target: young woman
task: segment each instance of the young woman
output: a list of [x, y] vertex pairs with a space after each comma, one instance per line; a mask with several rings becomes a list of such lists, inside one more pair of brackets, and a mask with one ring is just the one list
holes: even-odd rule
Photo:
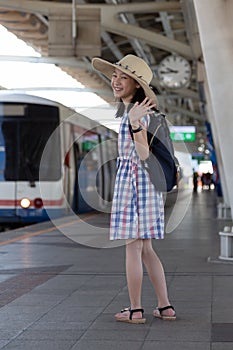
[[162, 193], [156, 191], [146, 171], [143, 167], [141, 162], [149, 157], [149, 150], [147, 140], [147, 129], [150, 117], [157, 105], [157, 99], [149, 84], [153, 76], [152, 71], [145, 61], [135, 55], [128, 55], [115, 64], [98, 58], [92, 60], [93, 67], [111, 79], [111, 84], [115, 98], [119, 102], [116, 117], [121, 117], [121, 122], [118, 139], [119, 156], [118, 161], [118, 168], [115, 185], [111, 216], [110, 235], [111, 240], [121, 239], [126, 240], [126, 274], [130, 303], [130, 307], [123, 310], [115, 315], [117, 321], [132, 323], [145, 323], [146, 319], [143, 316], [144, 311], [141, 304], [141, 295], [143, 275], [143, 262], [156, 292], [158, 305], [153, 312], [153, 316], [166, 320], [176, 320], [176, 315], [173, 307], [169, 302], [164, 271], [159, 258], [153, 249], [151, 239], [164, 239], [164, 206]]

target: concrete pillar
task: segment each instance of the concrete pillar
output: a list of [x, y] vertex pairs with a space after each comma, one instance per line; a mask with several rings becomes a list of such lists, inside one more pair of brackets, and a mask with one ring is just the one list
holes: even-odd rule
[[233, 0], [193, 0], [196, 12], [197, 20], [206, 71], [209, 89], [212, 114], [209, 117], [210, 121], [214, 124], [218, 134], [217, 146], [221, 155], [222, 165], [224, 172], [226, 183], [226, 188], [228, 196], [224, 199], [231, 208], [232, 218], [233, 216], [233, 93], [233, 30]]

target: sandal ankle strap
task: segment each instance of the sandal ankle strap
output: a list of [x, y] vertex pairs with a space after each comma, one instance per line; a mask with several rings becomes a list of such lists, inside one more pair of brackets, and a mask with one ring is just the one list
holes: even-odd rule
[[171, 305], [166, 306], [161, 308], [158, 308], [158, 309], [160, 313], [168, 309], [171, 309], [175, 311], [173, 306]]
[[130, 313], [129, 318], [131, 321], [132, 319], [132, 315], [136, 312], [141, 312], [143, 316], [144, 311], [145, 310], [141, 308], [135, 309], [131, 309], [129, 308]]

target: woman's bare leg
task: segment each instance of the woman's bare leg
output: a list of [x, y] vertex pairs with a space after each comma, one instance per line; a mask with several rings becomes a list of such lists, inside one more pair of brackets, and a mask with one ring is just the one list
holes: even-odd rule
[[[135, 240], [127, 240], [126, 249], [126, 273], [128, 290], [130, 301], [130, 306], [131, 310], [136, 309], [141, 309], [141, 295], [143, 275], [142, 251], [143, 245], [143, 241], [139, 239]], [[129, 317], [129, 311], [127, 311], [122, 314], [116, 314], [115, 316], [116, 318]], [[132, 318], [142, 318], [142, 312], [136, 312], [132, 314]]]
[[128, 241], [126, 245], [126, 273], [128, 288], [129, 296], [131, 304], [131, 308], [134, 309], [141, 308], [141, 295], [143, 275], [142, 252], [143, 245], [143, 241], [138, 239], [133, 241]]
[[[144, 263], [150, 279], [155, 290], [157, 296], [158, 302], [158, 307], [164, 307], [170, 305], [170, 303], [168, 297], [167, 287], [166, 282], [164, 270], [161, 262], [154, 250], [150, 239], [145, 239], [147, 240], [143, 240], [142, 257]], [[174, 311], [171, 309], [169, 309], [165, 311], [164, 310], [163, 314], [171, 316], [174, 315]]]

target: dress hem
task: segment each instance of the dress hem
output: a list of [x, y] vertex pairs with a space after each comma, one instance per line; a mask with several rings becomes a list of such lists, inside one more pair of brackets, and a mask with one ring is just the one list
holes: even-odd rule
[[145, 238], [144, 236], [144, 238], [140, 237], [129, 237], [127, 238], [112, 238], [108, 239], [111, 241], [122, 240], [126, 240], [133, 239], [131, 240], [136, 239], [134, 240], [139, 239], [144, 240], [149, 239], [162, 240], [165, 238], [163, 237], [149, 237]]

